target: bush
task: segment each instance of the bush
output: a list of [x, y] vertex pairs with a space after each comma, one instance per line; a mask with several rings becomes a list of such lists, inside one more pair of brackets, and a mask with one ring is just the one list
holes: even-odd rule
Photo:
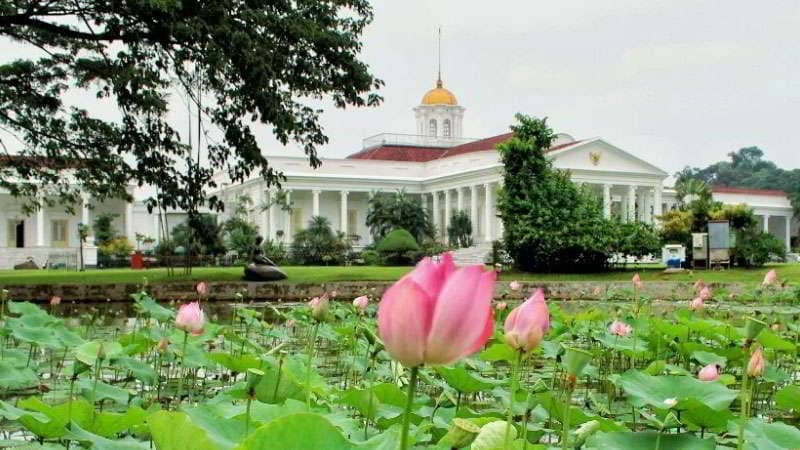
[[307, 228], [296, 233], [290, 251], [292, 262], [301, 265], [339, 265], [343, 264], [350, 247], [345, 240], [343, 235], [334, 233], [327, 218], [317, 216], [312, 217]]
[[99, 246], [98, 249], [101, 255], [109, 257], [126, 258], [133, 251], [133, 247], [126, 237], [116, 237]]
[[429, 215], [420, 202], [408, 196], [402, 189], [392, 195], [383, 195], [377, 192], [369, 199], [369, 208], [366, 218], [366, 224], [370, 229], [375, 241], [379, 241], [393, 230], [401, 228], [406, 230], [420, 242], [427, 237], [433, 237], [435, 233]]
[[383, 258], [385, 264], [392, 265], [405, 265], [414, 263], [419, 249], [419, 246], [413, 236], [406, 229], [395, 229], [384, 237], [376, 246], [376, 250]]
[[285, 246], [282, 242], [274, 240], [265, 240], [262, 246], [263, 251], [265, 256], [278, 266], [286, 263], [289, 261], [289, 255]]
[[360, 257], [364, 265], [368, 265], [372, 266], [381, 265], [383, 262], [381, 255], [375, 250], [365, 250], [361, 252]]
[[450, 245], [463, 248], [472, 246], [472, 224], [469, 215], [464, 211], [457, 211], [451, 218], [447, 231]]
[[528, 271], [555, 271], [560, 272], [593, 271], [607, 267], [614, 235], [608, 231], [614, 224], [603, 217], [602, 206], [595, 194], [574, 184], [567, 172], [554, 169], [551, 161], [544, 155], [554, 138], [554, 134], [545, 121], [517, 114], [518, 125], [512, 127], [515, 136], [497, 147], [504, 166], [504, 186], [499, 193], [498, 210], [504, 225], [504, 240], [506, 248], [516, 267]]
[[628, 223], [617, 223], [615, 227], [617, 231], [617, 239], [612, 248], [614, 253], [641, 258], [648, 255], [652, 255], [659, 256], [661, 248], [661, 239], [653, 226], [642, 222], [630, 222]]
[[228, 250], [236, 251], [240, 257], [248, 257], [255, 242], [258, 232], [255, 225], [247, 221], [240, 217], [231, 217], [224, 223], [225, 240], [226, 246]]
[[760, 267], [769, 262], [771, 258], [785, 258], [785, 244], [771, 234], [758, 231], [753, 227], [749, 229], [736, 232], [736, 242], [733, 251], [732, 259], [735, 260], [737, 265], [745, 267]]

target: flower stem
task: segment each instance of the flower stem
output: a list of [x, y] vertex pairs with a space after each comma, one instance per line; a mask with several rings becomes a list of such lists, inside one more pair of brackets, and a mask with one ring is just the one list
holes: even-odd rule
[[309, 339], [307, 362], [306, 385], [306, 405], [308, 410], [312, 409], [311, 408], [311, 375], [317, 334], [318, 332], [319, 322], [316, 322], [313, 328], [312, 334], [310, 340]]
[[182, 347], [181, 359], [179, 375], [179, 381], [177, 395], [177, 401], [180, 405], [181, 400], [184, 382], [184, 376], [185, 360], [186, 352], [188, 337], [188, 332], [184, 332], [184, 337]]
[[519, 384], [519, 367], [523, 353], [519, 351], [516, 360], [512, 361], [510, 387], [510, 394], [509, 407], [507, 415], [507, 423], [504, 440], [504, 449], [508, 449], [510, 444], [511, 432], [513, 425], [513, 412], [516, 392]]
[[407, 393], [407, 399], [404, 416], [402, 429], [400, 450], [408, 450], [408, 438], [410, 422], [411, 412], [413, 405], [417, 381], [419, 367], [412, 367], [410, 370], [410, 376]]
[[561, 446], [563, 450], [566, 450], [568, 447], [568, 441], [570, 426], [570, 419], [572, 395], [574, 390], [574, 385], [570, 382], [569, 386], [566, 391], [565, 407], [562, 427]]
[[742, 369], [742, 375], [743, 379], [742, 383], [740, 405], [740, 417], [737, 440], [737, 450], [743, 450], [744, 446], [744, 429], [749, 416], [749, 405], [748, 378], [747, 367], [750, 354], [749, 347], [745, 346], [745, 350], [744, 361]]

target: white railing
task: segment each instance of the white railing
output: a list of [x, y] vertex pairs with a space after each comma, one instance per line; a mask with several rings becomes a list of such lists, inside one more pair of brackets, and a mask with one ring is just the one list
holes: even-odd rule
[[420, 135], [416, 135], [389, 133], [383, 133], [365, 138], [362, 142], [363, 149], [367, 149], [384, 145], [413, 146], [437, 147], [448, 148], [478, 140], [473, 138], [455, 138], [435, 137]]

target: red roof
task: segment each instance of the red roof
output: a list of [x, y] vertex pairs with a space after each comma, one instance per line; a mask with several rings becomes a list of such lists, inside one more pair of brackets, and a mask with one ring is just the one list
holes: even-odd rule
[[787, 196], [786, 192], [779, 190], [756, 189], [750, 188], [743, 188], [724, 186], [712, 186], [712, 192], [717, 193], [745, 194], [776, 196], [785, 197]]
[[[349, 159], [363, 159], [420, 162], [424, 162], [469, 153], [495, 149], [497, 145], [510, 139], [514, 133], [510, 132], [448, 148], [417, 146], [387, 145], [366, 149], [348, 156]], [[558, 145], [550, 148], [548, 152], [564, 148], [582, 142], [579, 140]]]

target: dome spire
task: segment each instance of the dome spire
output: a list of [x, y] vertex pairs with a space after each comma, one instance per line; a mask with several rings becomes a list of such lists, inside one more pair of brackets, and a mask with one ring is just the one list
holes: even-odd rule
[[441, 88], [443, 84], [442, 82], [441, 75], [441, 25], [438, 29], [438, 66], [437, 87]]

